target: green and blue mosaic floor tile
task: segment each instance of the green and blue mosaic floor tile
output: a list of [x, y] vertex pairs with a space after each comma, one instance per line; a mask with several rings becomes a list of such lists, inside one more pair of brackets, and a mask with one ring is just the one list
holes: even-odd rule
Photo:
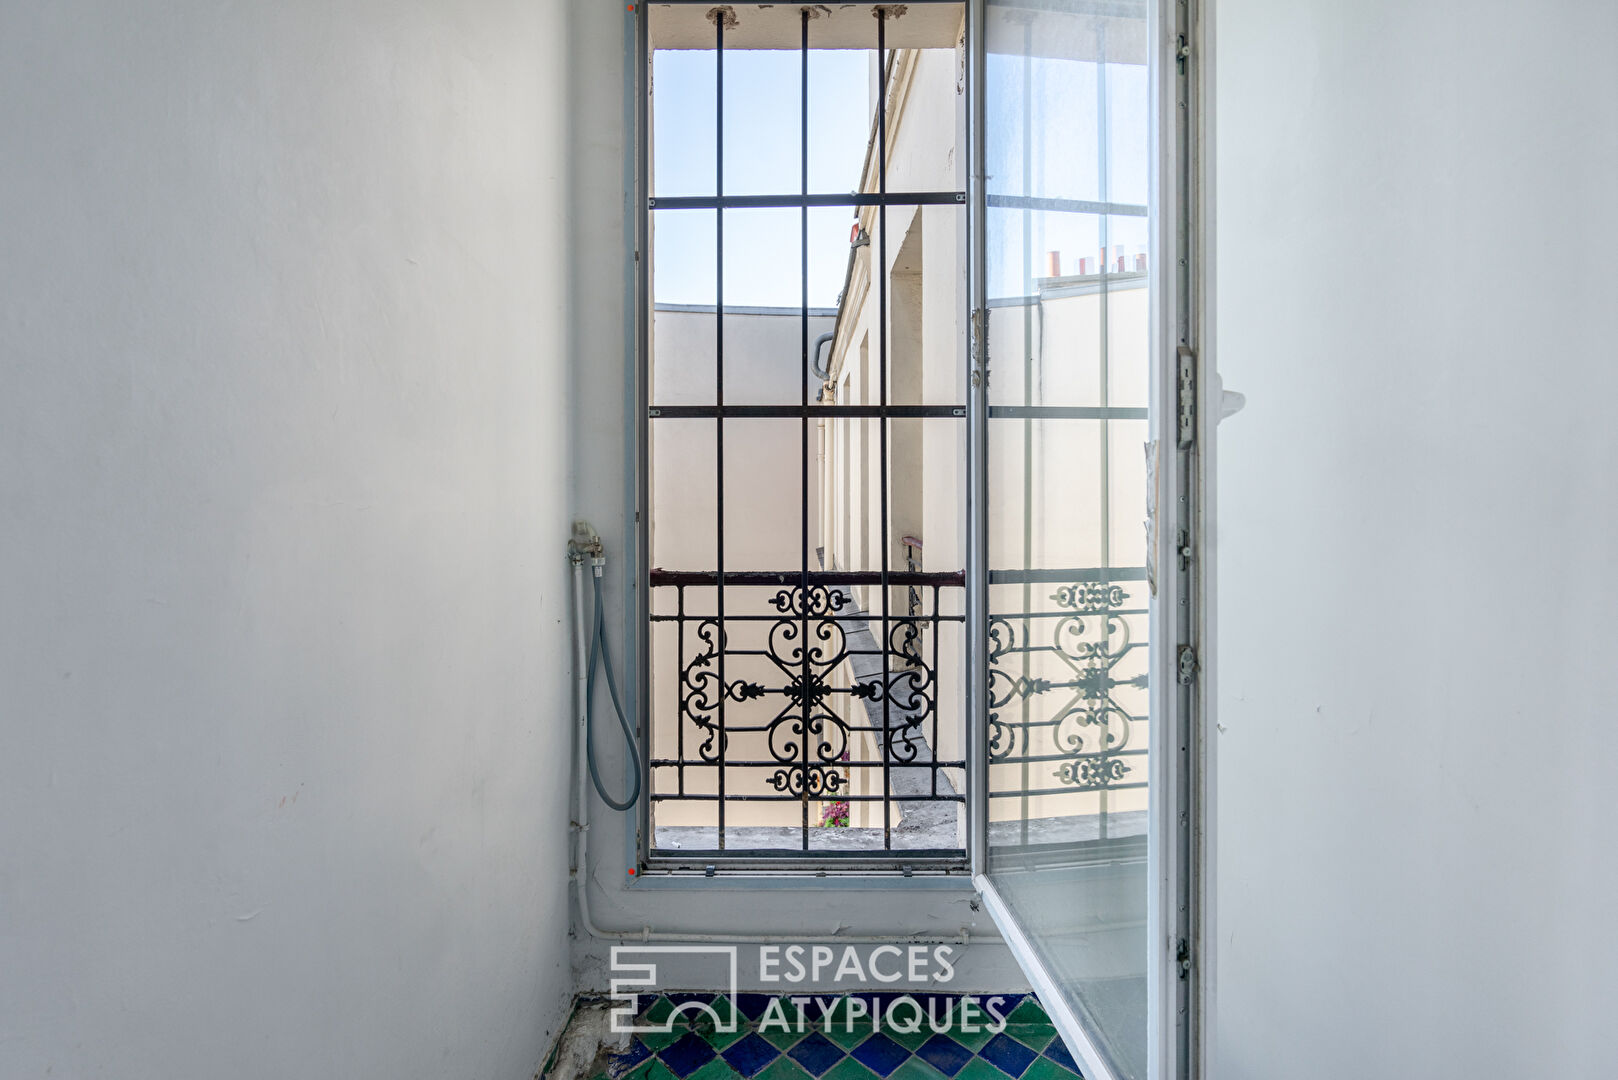
[[[1035, 995], [976, 995], [968, 1005], [962, 995], [881, 993], [793, 998], [761, 994], [670, 993], [639, 998], [637, 1031], [596, 1080], [718, 1080], [740, 1077], [750, 1080], [1068, 1080], [1082, 1075]], [[989, 1013], [984, 1010], [988, 998], [998, 998]]]

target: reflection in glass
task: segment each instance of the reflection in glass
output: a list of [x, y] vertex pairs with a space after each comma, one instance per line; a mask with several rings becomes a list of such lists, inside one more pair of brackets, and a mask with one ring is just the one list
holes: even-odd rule
[[990, 303], [989, 519], [990, 877], [1109, 1063], [1124, 1078], [1146, 1075], [1146, 855], [1149, 597], [1145, 529], [1149, 297], [1147, 212], [1148, 110], [1144, 6], [1138, 19], [1072, 0], [990, 0], [987, 24], [988, 288]]

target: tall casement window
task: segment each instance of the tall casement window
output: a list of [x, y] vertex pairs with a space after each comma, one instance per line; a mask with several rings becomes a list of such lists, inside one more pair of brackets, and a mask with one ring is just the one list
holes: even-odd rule
[[1186, 194], [1192, 137], [1190, 0], [915, 0], [902, 4], [729, 5], [653, 2], [636, 13], [644, 90], [638, 146], [637, 681], [648, 794], [639, 824], [639, 876], [787, 872], [970, 876], [1092, 1076], [1144, 1077], [1153, 1053], [1188, 1060], [1195, 852], [1197, 451], [1194, 224]]

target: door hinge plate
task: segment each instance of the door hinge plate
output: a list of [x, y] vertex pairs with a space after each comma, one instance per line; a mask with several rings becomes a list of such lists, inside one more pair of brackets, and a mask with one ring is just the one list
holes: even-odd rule
[[973, 387], [988, 387], [988, 323], [987, 310], [979, 307], [970, 314], [970, 349], [971, 361], [970, 382]]
[[1196, 432], [1196, 355], [1188, 346], [1179, 346], [1178, 353], [1178, 444], [1182, 449], [1194, 445]]
[[1189, 645], [1180, 645], [1177, 655], [1178, 680], [1181, 685], [1190, 685], [1195, 679], [1199, 670], [1199, 662], [1195, 649]]

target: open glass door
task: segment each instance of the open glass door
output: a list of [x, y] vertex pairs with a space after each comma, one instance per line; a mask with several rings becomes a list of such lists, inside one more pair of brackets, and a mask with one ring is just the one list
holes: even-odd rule
[[[976, 878], [991, 911], [1088, 1076], [1140, 1080], [1187, 1075], [1190, 1018], [1184, 966], [1190, 900], [1182, 895], [1191, 805], [1180, 763], [1188, 704], [1179, 659], [1191, 633], [1181, 550], [1189, 551], [1189, 493], [1176, 401], [1185, 256], [1178, 184], [1159, 182], [1184, 150], [1175, 113], [1177, 49], [1164, 56], [1158, 11], [1146, 0], [984, 0], [974, 67], [976, 283], [974, 434], [983, 525], [977, 538], [987, 582], [976, 598], [986, 644], [976, 661], [985, 757]], [[1184, 6], [1168, 3], [1166, 19], [1183, 16]]]

